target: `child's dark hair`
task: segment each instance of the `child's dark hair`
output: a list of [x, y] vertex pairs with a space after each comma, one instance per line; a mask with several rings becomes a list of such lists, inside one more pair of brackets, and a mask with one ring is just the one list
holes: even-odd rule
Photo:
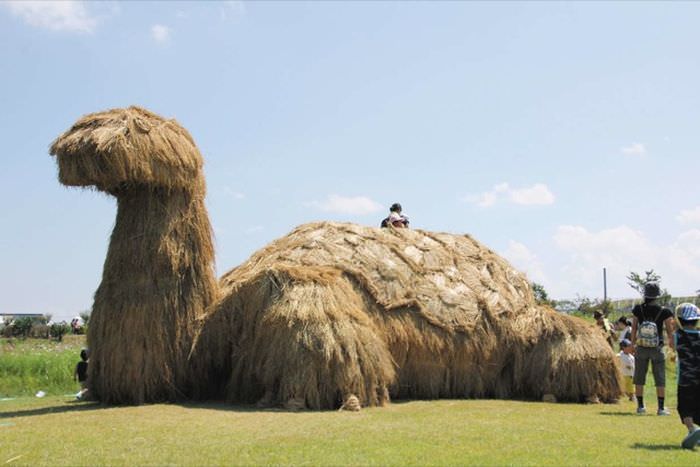
[[618, 320], [618, 322], [628, 326], [631, 325], [631, 321], [625, 316], [623, 314]]
[[88, 358], [88, 354], [87, 349], [82, 349], [80, 353], [80, 356], [83, 361], [86, 361]]
[[679, 317], [679, 321], [681, 325], [681, 326], [686, 327], [686, 326], [691, 327], [696, 327], [696, 326], [698, 322], [697, 320], [684, 320], [680, 318]]

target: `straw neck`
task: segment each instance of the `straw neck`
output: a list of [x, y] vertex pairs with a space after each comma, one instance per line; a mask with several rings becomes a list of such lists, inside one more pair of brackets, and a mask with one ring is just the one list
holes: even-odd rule
[[197, 308], [208, 306], [213, 299], [215, 283], [213, 264], [213, 246], [210, 225], [202, 195], [184, 190], [170, 190], [146, 187], [137, 187], [121, 193], [118, 197], [118, 212], [105, 264], [103, 280], [119, 280], [123, 289], [125, 281], [130, 283], [131, 291], [135, 292], [141, 289], [160, 296], [174, 294], [173, 302], [180, 311], [190, 298], [196, 297], [199, 302]]
[[211, 229], [204, 204], [203, 193], [147, 187], [133, 187], [118, 194], [118, 212], [105, 263], [102, 281], [96, 293], [88, 339], [93, 353], [91, 357], [92, 384], [101, 400], [110, 402], [127, 403], [162, 400], [173, 400], [188, 392], [190, 381], [187, 358], [191, 347], [196, 321], [214, 300], [217, 286], [214, 274]]

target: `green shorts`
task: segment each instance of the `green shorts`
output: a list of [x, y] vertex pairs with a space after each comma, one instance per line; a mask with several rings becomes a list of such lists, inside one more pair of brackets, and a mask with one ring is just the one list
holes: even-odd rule
[[665, 387], [665, 355], [662, 347], [655, 347], [653, 348], [637, 346], [635, 356], [635, 368], [633, 381], [635, 385], [644, 385], [646, 381], [646, 375], [648, 370], [649, 362], [651, 362], [652, 370], [656, 387]]

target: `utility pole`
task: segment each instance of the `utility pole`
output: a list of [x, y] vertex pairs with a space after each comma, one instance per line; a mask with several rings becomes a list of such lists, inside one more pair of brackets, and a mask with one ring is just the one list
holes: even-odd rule
[[604, 297], [603, 305], [604, 307], [604, 314], [606, 317], [608, 313], [607, 292], [607, 282], [606, 269], [604, 266], [603, 271], [603, 277]]

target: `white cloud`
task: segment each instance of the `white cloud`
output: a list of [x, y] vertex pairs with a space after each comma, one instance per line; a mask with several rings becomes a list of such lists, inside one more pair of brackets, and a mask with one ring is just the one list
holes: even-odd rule
[[477, 195], [470, 195], [464, 198], [465, 201], [475, 204], [480, 207], [489, 207], [494, 205], [500, 200], [506, 201], [521, 205], [549, 205], [554, 203], [555, 199], [554, 195], [545, 184], [539, 183], [535, 184], [530, 187], [518, 188], [511, 188], [509, 184], [504, 182], [496, 185], [490, 190]]
[[169, 27], [160, 24], [156, 24], [151, 27], [151, 33], [152, 37], [156, 42], [161, 43], [165, 43], [170, 40], [171, 30]]
[[315, 201], [307, 204], [326, 212], [350, 215], [364, 215], [378, 212], [382, 210], [382, 206], [368, 197], [364, 196], [350, 197], [345, 197], [334, 194], [330, 194], [326, 200], [321, 202]]
[[668, 259], [681, 274], [684, 274], [688, 281], [693, 283], [692, 291], [700, 289], [700, 229], [692, 229], [692, 230], [681, 233], [673, 244], [668, 249]]
[[553, 204], [555, 199], [553, 194], [545, 184], [536, 184], [531, 187], [520, 189], [515, 189], [510, 192], [511, 199], [514, 203], [524, 205], [546, 205]]
[[646, 154], [646, 150], [645, 146], [641, 143], [634, 143], [629, 146], [627, 146], [620, 148], [621, 152], [626, 155], [633, 156], [641, 156]]
[[549, 282], [548, 281], [542, 263], [536, 255], [522, 243], [510, 239], [507, 249], [503, 252], [503, 256], [517, 269], [527, 274], [529, 280], [545, 285]]
[[64, 1], [18, 1], [0, 2], [2, 6], [9, 9], [12, 14], [23, 19], [28, 25], [54, 31], [66, 31], [88, 33], [93, 32], [97, 25], [97, 19], [90, 14], [86, 7], [86, 2], [71, 0]]
[[630, 271], [641, 272], [652, 269], [662, 276], [662, 286], [666, 288], [673, 294], [683, 294], [690, 293], [697, 289], [700, 282], [700, 230], [696, 229], [681, 233], [674, 242], [666, 244], [655, 243], [639, 231], [625, 225], [593, 232], [581, 226], [564, 225], [558, 227], [553, 238], [563, 264], [558, 279], [558, 286], [560, 290], [578, 291], [585, 295], [602, 296], [602, 269], [607, 267], [609, 296], [634, 297], [635, 293], [627, 284], [626, 276]]
[[677, 217], [678, 221], [683, 224], [696, 224], [696, 223], [700, 224], [700, 206], [692, 209], [682, 210], [681, 213]]

